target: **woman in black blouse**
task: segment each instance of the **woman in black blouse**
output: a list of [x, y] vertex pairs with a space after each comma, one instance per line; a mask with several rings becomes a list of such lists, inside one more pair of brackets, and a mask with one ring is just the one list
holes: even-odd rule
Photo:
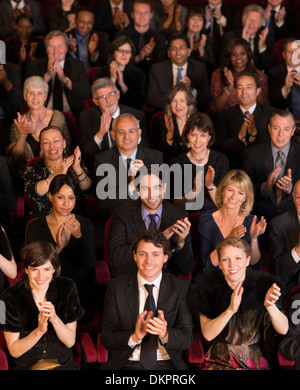
[[31, 220], [27, 226], [25, 240], [26, 244], [40, 240], [49, 242], [55, 246], [60, 258], [61, 264], [61, 274], [74, 280], [77, 286], [80, 298], [83, 305], [88, 312], [90, 298], [89, 289], [93, 274], [95, 260], [94, 241], [94, 228], [92, 223], [88, 218], [73, 213], [76, 202], [77, 188], [75, 183], [71, 176], [61, 174], [54, 177], [49, 187], [49, 199], [52, 206], [52, 210], [50, 214]]
[[[203, 178], [204, 186], [204, 200], [202, 209], [193, 210], [193, 212], [202, 212], [216, 208], [214, 198], [217, 186], [229, 170], [229, 162], [227, 157], [222, 153], [209, 148], [214, 142], [215, 134], [211, 118], [205, 113], [197, 112], [190, 116], [186, 123], [182, 136], [183, 142], [188, 151], [181, 153], [178, 157], [174, 159], [174, 163], [182, 165], [182, 172], [187, 174], [187, 171], [184, 171], [184, 166], [187, 165], [191, 166], [190, 186], [185, 192], [183, 198], [179, 199], [174, 199], [174, 203], [183, 208], [187, 200], [191, 201], [198, 196], [197, 191], [203, 191], [201, 181]], [[194, 193], [194, 198], [192, 195], [192, 190]]]
[[73, 363], [72, 348], [75, 342], [77, 321], [83, 316], [84, 312], [78, 297], [76, 287], [73, 281], [60, 276], [60, 266], [58, 254], [52, 244], [42, 241], [37, 241], [23, 248], [21, 254], [24, 273], [23, 280], [16, 283], [1, 294], [1, 300], [5, 303], [6, 311], [6, 322], [1, 325], [10, 354], [13, 358], [13, 368], [25, 370], [32, 369], [76, 369]]
[[76, 10], [78, 7], [79, 0], [58, 0], [56, 6], [51, 8], [48, 12], [46, 18], [46, 23], [48, 32], [55, 30], [59, 30], [67, 32], [75, 27], [75, 16]]
[[135, 47], [132, 41], [128, 36], [120, 35], [111, 42], [109, 52], [108, 65], [100, 68], [96, 73], [95, 78], [109, 77], [116, 85], [120, 92], [120, 103], [134, 108], [141, 109], [144, 103], [146, 90], [146, 77], [142, 70], [135, 66], [133, 61], [135, 56]]
[[30, 163], [26, 168], [24, 175], [24, 187], [26, 196], [29, 198], [29, 209], [31, 217], [48, 214], [51, 210], [51, 205], [48, 198], [49, 185], [54, 177], [59, 174], [67, 174], [73, 176], [77, 183], [82, 196], [90, 196], [92, 187], [92, 181], [89, 176], [87, 170], [81, 163], [81, 152], [78, 146], [75, 149], [73, 155], [67, 156], [66, 151], [66, 140], [62, 131], [59, 127], [53, 126], [49, 126], [40, 131], [40, 145], [44, 158]]

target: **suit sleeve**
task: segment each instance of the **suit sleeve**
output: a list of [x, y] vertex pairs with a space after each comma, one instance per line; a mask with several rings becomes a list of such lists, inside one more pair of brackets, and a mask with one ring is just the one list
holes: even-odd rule
[[149, 79], [146, 94], [146, 101], [149, 106], [157, 108], [161, 110], [163, 110], [164, 107], [166, 102], [166, 93], [163, 93], [161, 89], [160, 80], [157, 76], [157, 75], [160, 70], [159, 65], [161, 64], [155, 64], [150, 68], [149, 75]]
[[286, 244], [282, 233], [275, 222], [271, 220], [269, 233], [270, 245], [270, 252], [271, 262], [270, 266], [271, 272], [280, 277], [285, 284], [289, 284], [295, 277], [299, 272], [299, 264], [295, 262], [292, 256], [291, 251], [292, 248], [286, 248]]

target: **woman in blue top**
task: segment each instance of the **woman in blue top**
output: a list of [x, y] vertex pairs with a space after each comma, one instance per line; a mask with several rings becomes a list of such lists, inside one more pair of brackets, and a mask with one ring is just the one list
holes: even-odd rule
[[250, 213], [253, 206], [254, 196], [252, 183], [247, 174], [243, 170], [235, 169], [228, 172], [221, 181], [217, 188], [215, 196], [216, 210], [208, 211], [199, 217], [198, 228], [200, 244], [200, 256], [205, 266], [205, 270], [218, 267], [218, 256], [215, 248], [217, 244], [227, 237], [233, 237], [242, 238], [250, 244], [251, 248], [251, 260], [250, 265], [258, 267], [261, 256], [259, 248], [258, 236], [265, 232], [266, 226], [266, 222], [263, 217], [257, 223], [257, 217]]

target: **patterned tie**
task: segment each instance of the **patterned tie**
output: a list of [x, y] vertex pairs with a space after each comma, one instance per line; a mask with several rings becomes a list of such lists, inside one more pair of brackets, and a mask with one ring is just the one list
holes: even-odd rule
[[[284, 160], [284, 154], [280, 149], [277, 153], [277, 156], [275, 162], [275, 168], [280, 167], [281, 169], [280, 173], [278, 175], [277, 180], [279, 180], [284, 174], [284, 167], [285, 169]], [[283, 196], [282, 190], [276, 187], [276, 195], [277, 203], [280, 204], [282, 199], [282, 194]]]
[[179, 83], [182, 78], [182, 74], [183, 68], [178, 68], [178, 71], [176, 79], [176, 84]]
[[151, 221], [149, 226], [148, 230], [156, 230], [156, 226], [157, 228], [156, 224], [155, 219], [157, 215], [158, 214], [149, 214], [149, 217]]
[[[157, 361], [158, 336], [147, 334], [143, 339], [141, 345], [141, 349], [140, 362], [143, 367], [147, 370], [149, 370], [153, 368]], [[153, 289], [154, 285], [145, 284], [144, 286], [148, 292], [148, 296], [145, 303], [144, 310], [151, 311], [153, 312], [153, 317], [156, 316], [156, 307], [153, 295]]]

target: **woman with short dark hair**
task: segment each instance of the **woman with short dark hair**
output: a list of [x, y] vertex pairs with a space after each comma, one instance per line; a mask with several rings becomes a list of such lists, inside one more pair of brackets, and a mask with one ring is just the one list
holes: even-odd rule
[[77, 369], [73, 362], [72, 347], [75, 342], [77, 321], [83, 316], [84, 312], [78, 297], [76, 287], [73, 281], [64, 277], [60, 276], [60, 266], [58, 254], [52, 244], [42, 241], [36, 241], [24, 247], [21, 252], [22, 262], [24, 272], [23, 279], [7, 289], [1, 295], [1, 301], [5, 303], [6, 313], [6, 323], [1, 325], [9, 352], [13, 359], [13, 369], [29, 370]]

